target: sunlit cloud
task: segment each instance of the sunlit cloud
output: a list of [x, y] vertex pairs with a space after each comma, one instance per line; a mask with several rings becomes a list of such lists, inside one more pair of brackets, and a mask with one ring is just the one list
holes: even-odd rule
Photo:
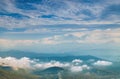
[[100, 66], [108, 66], [112, 65], [112, 62], [99, 60], [100, 61], [98, 61], [94, 63], [93, 64], [93, 65]]
[[30, 58], [25, 57], [18, 59], [14, 57], [6, 57], [4, 58], [0, 57], [0, 66], [7, 66], [11, 67], [16, 70], [21, 69], [28, 69], [32, 68], [31, 64], [35, 62], [34, 61], [29, 59]]
[[[90, 68], [91, 67], [85, 64], [81, 65], [82, 64], [77, 65], [71, 61], [72, 62], [63, 62], [52, 60], [48, 62], [44, 62], [39, 60], [40, 59], [33, 59], [33, 60], [27, 57], [23, 57], [19, 59], [18, 59], [14, 57], [6, 57], [4, 58], [0, 57], [0, 66], [4, 66], [5, 68], [5, 66], [12, 67], [14, 70], [25, 69], [33, 70], [38, 69], [43, 70], [47, 68], [54, 67], [59, 67], [67, 69], [71, 71], [72, 72], [82, 72], [84, 70], [89, 70]], [[74, 61], [76, 61], [76, 60], [77, 59], [73, 60]], [[78, 62], [78, 59], [77, 61]]]

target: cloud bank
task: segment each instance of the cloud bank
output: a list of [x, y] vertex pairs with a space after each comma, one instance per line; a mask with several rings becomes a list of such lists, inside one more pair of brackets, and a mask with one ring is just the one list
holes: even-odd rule
[[[65, 68], [71, 71], [72, 72], [82, 72], [84, 70], [89, 70], [92, 66], [85, 64], [84, 64], [82, 60], [78, 59], [74, 59], [73, 61], [69, 62], [61, 62], [53, 60], [52, 60], [48, 62], [44, 62], [37, 59], [33, 59], [33, 60], [26, 57], [21, 57], [23, 58], [18, 59], [14, 57], [6, 57], [4, 58], [0, 57], [0, 66], [9, 66], [13, 68], [14, 70], [23, 69], [30, 69], [31, 70], [38, 69], [42, 70], [47, 68], [56, 66], [59, 67]], [[96, 61], [98, 62], [91, 63], [91, 64], [103, 66], [108, 66], [112, 65], [112, 62], [104, 61]]]
[[0, 66], [9, 66], [16, 70], [21, 69], [19, 68], [23, 69], [27, 69], [32, 68], [31, 65], [33, 62], [34, 64], [34, 61], [29, 59], [30, 58], [25, 57], [18, 59], [14, 57], [6, 57], [4, 58], [0, 57]]

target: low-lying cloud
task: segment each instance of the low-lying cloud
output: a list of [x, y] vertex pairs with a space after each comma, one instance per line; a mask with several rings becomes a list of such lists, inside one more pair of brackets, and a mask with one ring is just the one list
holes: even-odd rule
[[112, 65], [112, 62], [107, 61], [103, 61], [97, 60], [99, 61], [94, 62], [93, 65], [102, 66], [108, 66]]
[[[30, 70], [38, 69], [42, 70], [47, 68], [57, 66], [55, 67], [60, 67], [70, 70], [72, 72], [80, 72], [84, 70], [88, 70], [93, 66], [90, 66], [84, 63], [83, 60], [77, 59], [75, 59], [70, 62], [63, 62], [52, 60], [48, 62], [44, 62], [39, 60], [36, 61], [36, 59], [32, 59], [25, 57], [21, 57], [23, 58], [18, 59], [14, 57], [6, 57], [4, 58], [0, 57], [0, 66], [9, 66], [15, 70], [22, 69], [32, 69]], [[93, 63], [91, 63], [91, 64], [103, 66], [108, 66], [112, 64], [111, 62], [105, 61], [99, 61], [101, 60], [97, 61]]]
[[33, 66], [36, 68], [41, 69], [45, 69], [51, 67], [57, 66], [58, 67], [69, 67], [70, 65], [70, 63], [62, 63], [58, 61], [51, 61], [49, 62], [43, 62], [37, 63]]
[[25, 69], [31, 68], [31, 64], [35, 62], [34, 61], [29, 59], [30, 58], [25, 57], [18, 59], [14, 57], [9, 57], [1, 58], [0, 56], [0, 65], [3, 66], [9, 66], [16, 70], [20, 68]]
[[91, 68], [87, 65], [76, 66], [72, 65], [70, 69], [72, 72], [79, 72], [85, 70], [89, 70]]

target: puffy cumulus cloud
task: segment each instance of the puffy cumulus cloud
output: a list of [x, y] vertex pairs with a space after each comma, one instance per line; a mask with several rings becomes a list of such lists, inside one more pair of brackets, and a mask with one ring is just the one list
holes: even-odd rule
[[37, 67], [35, 68], [45, 69], [51, 67], [57, 66], [58, 67], [69, 67], [70, 65], [70, 63], [62, 63], [58, 61], [53, 61], [53, 60], [49, 62], [41, 62], [33, 66]]
[[32, 60], [26, 57], [21, 57], [23, 58], [18, 59], [14, 57], [6, 57], [4, 58], [0, 57], [0, 66], [9, 66], [13, 68], [14, 70], [23, 69], [28, 69], [33, 70], [38, 69], [42, 70], [47, 68], [56, 66], [59, 67], [65, 68], [73, 72], [80, 72], [84, 70], [89, 70], [90, 68], [88, 65], [84, 64], [83, 65], [81, 64], [77, 65], [72, 62], [74, 61], [75, 62], [79, 62], [81, 61], [77, 59], [76, 61], [76, 59], [70, 62], [61, 62], [53, 60], [49, 61], [50, 62], [45, 62], [41, 61], [38, 59], [34, 59]]
[[83, 70], [81, 66], [72, 66], [71, 69], [72, 72], [78, 72]]
[[78, 65], [82, 63], [83, 61], [79, 59], [75, 59], [71, 62], [74, 63], [76, 65]]
[[[112, 65], [112, 62], [101, 60], [96, 61], [92, 62], [89, 63], [92, 65], [83, 64], [82, 62], [84, 61], [77, 59], [75, 59], [70, 62], [62, 62], [53, 60], [46, 62], [41, 61], [38, 59], [31, 59], [27, 57], [23, 57], [18, 59], [14, 57], [6, 57], [4, 58], [0, 57], [0, 66], [9, 66], [13, 68], [14, 70], [23, 69], [27, 69], [34, 70], [38, 69], [42, 70], [47, 68], [57, 66], [55, 67], [60, 67], [70, 70], [72, 72], [81, 72], [85, 70], [89, 70], [91, 68], [95, 66], [109, 66]], [[80, 64], [75, 64], [78, 63]], [[94, 66], [92, 66], [93, 64]]]
[[90, 67], [86, 65], [76, 66], [72, 65], [70, 68], [71, 71], [74, 72], [80, 72], [84, 70], [89, 70], [90, 68]]
[[[51, 67], [57, 66], [58, 67], [62, 67], [67, 69], [71, 71], [72, 72], [80, 72], [84, 70], [88, 70], [91, 68], [89, 66], [84, 64], [85, 65], [80, 64], [82, 65], [78, 64], [76, 65], [75, 63], [78, 63], [78, 62], [81, 63], [81, 60], [76, 59], [70, 62], [61, 62], [57, 61], [43, 62], [39, 63], [33, 66], [38, 69], [45, 69]], [[76, 62], [74, 63], [72, 62]]]
[[0, 57], [0, 66], [9, 66], [16, 70], [21, 69], [19, 68], [26, 69], [37, 69], [35, 68], [39, 69], [43, 69], [55, 66], [60, 67], [69, 67], [70, 65], [70, 63], [66, 63], [68, 62], [65, 63], [62, 63], [58, 61], [53, 61], [53, 60], [49, 62], [43, 62], [41, 61], [40, 63], [39, 59], [36, 59], [32, 60], [27, 57], [23, 57], [19, 59], [18, 59], [14, 57], [6, 57], [4, 58]]
[[32, 68], [31, 65], [32, 63], [33, 65], [34, 61], [29, 59], [30, 58], [25, 57], [18, 59], [14, 57], [9, 57], [1, 58], [0, 56], [0, 65], [3, 66], [9, 66], [16, 70], [21, 68], [24, 69], [31, 69]]
[[95, 62], [94, 61], [93, 65], [100, 66], [108, 66], [112, 65], [112, 62], [100, 60], [99, 60]]
[[71, 62], [76, 63], [82, 63], [83, 61], [79, 59], [75, 59]]

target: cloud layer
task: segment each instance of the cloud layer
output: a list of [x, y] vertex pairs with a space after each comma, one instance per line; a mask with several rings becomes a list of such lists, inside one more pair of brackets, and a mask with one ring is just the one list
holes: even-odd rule
[[[72, 72], [80, 72], [84, 70], [88, 70], [93, 66], [86, 65], [88, 64], [83, 63], [83, 61], [79, 59], [74, 59], [73, 61], [69, 62], [61, 62], [53, 60], [49, 61], [50, 62], [45, 62], [41, 61], [38, 59], [36, 59], [32, 60], [26, 57], [25, 57], [18, 59], [14, 57], [6, 57], [4, 58], [0, 57], [0, 66], [9, 66], [16, 70], [21, 69], [30, 69], [31, 70], [38, 69], [42, 70], [47, 68], [56, 66], [59, 67], [65, 68], [71, 71]], [[101, 61], [99, 60], [93, 63], [90, 63], [98, 66], [108, 66], [112, 65], [112, 62], [106, 61]]]
[[[119, 0], [111, 1], [113, 0], [102, 0], [104, 1], [98, 0], [100, 1], [93, 0], [87, 1], [89, 0], [83, 1], [85, 0], [67, 0], [63, 1], [59, 0], [38, 0], [36, 4], [36, 1], [28, 1], [10, 0], [3, 0], [5, 1], [0, 1], [0, 27], [15, 28], [27, 27], [39, 25], [46, 25], [63, 24], [119, 24], [119, 11], [117, 7], [119, 7], [120, 4]], [[5, 4], [5, 8], [4, 6]]]
[[3, 66], [9, 66], [16, 70], [20, 68], [25, 69], [29, 68], [27, 69], [32, 68], [31, 65], [31, 64], [35, 62], [29, 59], [30, 58], [25, 57], [18, 59], [14, 57], [6, 57], [4, 58], [0, 57], [0, 65]]
[[29, 40], [24, 39], [26, 40], [18, 40], [4, 39], [0, 39], [0, 47], [3, 48], [13, 48], [17, 46], [36, 46], [41, 44], [42, 45], [51, 45], [62, 44], [71, 43], [86, 44], [104, 44], [109, 43], [107, 44], [112, 43], [120, 43], [120, 29], [108, 29], [104, 30], [91, 30], [93, 31], [86, 30], [82, 32], [78, 32], [80, 31], [76, 32], [67, 33], [63, 34], [65, 33], [58, 35], [54, 35], [50, 37], [46, 37], [35, 40], [27, 39]]

